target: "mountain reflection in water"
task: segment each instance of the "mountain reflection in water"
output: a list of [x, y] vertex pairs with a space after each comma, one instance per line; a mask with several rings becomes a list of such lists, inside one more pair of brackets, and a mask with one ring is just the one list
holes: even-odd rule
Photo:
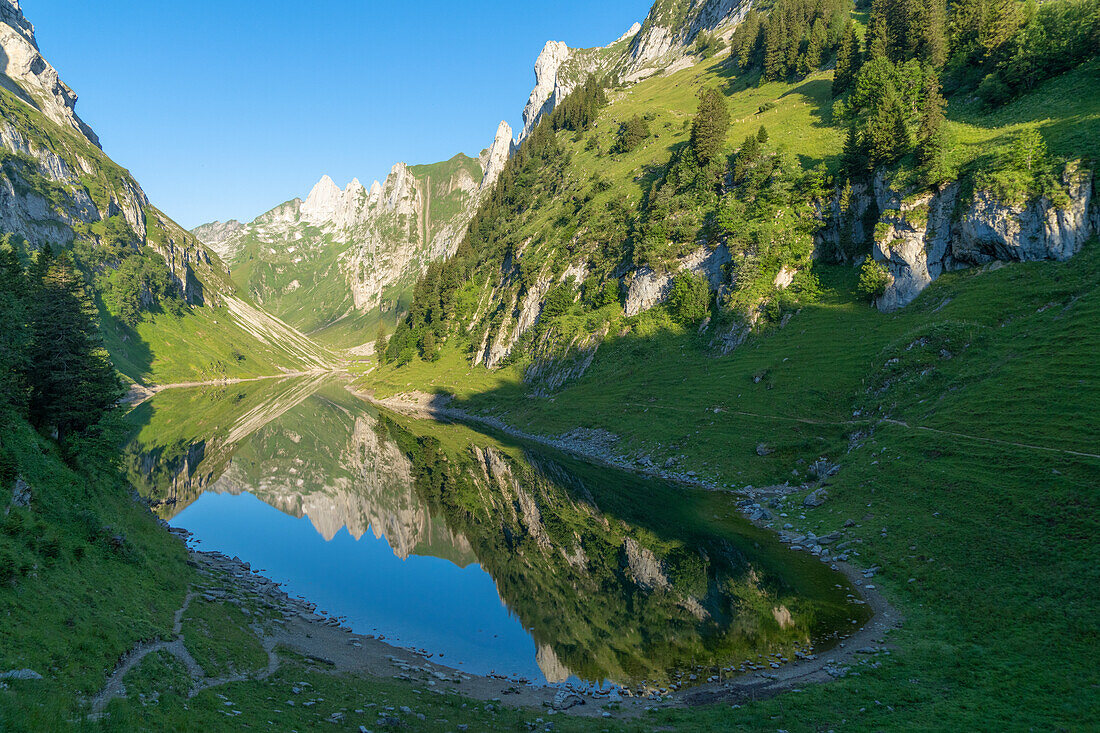
[[792, 655], [826, 645], [864, 619], [863, 607], [848, 602], [846, 581], [815, 561], [790, 551], [736, 516], [728, 499], [648, 480], [478, 433], [468, 428], [381, 414], [328, 378], [162, 392], [130, 413], [133, 432], [126, 454], [129, 476], [162, 517], [195, 533], [205, 547], [240, 556], [295, 593], [303, 593], [362, 632], [376, 631], [398, 644], [423, 647], [468, 671], [514, 674], [535, 680], [662, 684], [697, 670], [734, 667], [772, 653]]

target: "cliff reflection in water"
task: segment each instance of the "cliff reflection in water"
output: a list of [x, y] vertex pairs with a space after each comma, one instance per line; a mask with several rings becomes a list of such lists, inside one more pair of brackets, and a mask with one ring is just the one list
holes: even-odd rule
[[732, 517], [715, 522], [713, 497], [496, 440], [466, 428], [378, 414], [339, 384], [321, 379], [163, 393], [135, 410], [130, 419], [136, 428], [127, 453], [129, 476], [163, 517], [172, 519], [204, 493], [251, 494], [288, 515], [307, 518], [327, 541], [344, 529], [357, 540], [367, 532], [384, 539], [397, 558], [440, 557], [462, 568], [476, 564], [491, 577], [497, 594], [531, 636], [537, 667], [550, 683], [576, 677], [593, 682], [662, 682], [679, 672], [708, 667], [729, 667], [775, 651], [789, 655], [827, 641], [860, 618], [860, 607], [847, 603], [842, 580], [818, 564], [784, 550], [762, 533]]

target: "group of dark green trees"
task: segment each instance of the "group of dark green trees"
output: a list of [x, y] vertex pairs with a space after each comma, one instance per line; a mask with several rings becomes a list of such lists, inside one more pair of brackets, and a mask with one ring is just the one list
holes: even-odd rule
[[661, 270], [683, 245], [693, 244], [701, 237], [710, 238], [706, 230], [713, 227], [713, 220], [707, 216], [717, 205], [728, 162], [724, 152], [730, 124], [730, 115], [725, 95], [718, 88], [710, 87], [700, 91], [699, 109], [692, 122], [690, 140], [674, 152], [668, 165], [645, 197], [640, 215], [633, 234], [633, 261], [638, 266]]
[[19, 254], [23, 247], [9, 235], [0, 242], [0, 323], [5, 324], [0, 333], [0, 421], [15, 415], [24, 418], [45, 435], [54, 437], [70, 453], [83, 443], [100, 435], [105, 425], [104, 420], [122, 395], [122, 386], [104, 348], [97, 324], [97, 312], [88, 294], [84, 279], [67, 252], [56, 256], [48, 246], [42, 247], [26, 265]]
[[943, 131], [945, 101], [942, 93], [976, 93], [989, 107], [1003, 104], [1041, 82], [1100, 54], [1100, 0], [1059, 0], [1040, 5], [1012, 0], [959, 0], [949, 6], [942, 0], [872, 0], [865, 34], [860, 41], [854, 22], [848, 22], [837, 50], [833, 94], [838, 100], [833, 111], [849, 127], [843, 155], [845, 171], [855, 177], [913, 154], [926, 182], [936, 182], [950, 175], [945, 162], [947, 144]]
[[778, 0], [768, 12], [751, 10], [731, 37], [731, 56], [743, 71], [759, 69], [763, 81], [779, 81], [795, 76], [804, 76], [822, 67], [833, 55], [838, 47], [851, 10], [851, 0]]
[[523, 243], [517, 234], [522, 215], [536, 206], [537, 202], [551, 198], [564, 188], [570, 157], [556, 135], [564, 130], [580, 135], [591, 128], [600, 110], [607, 102], [605, 87], [592, 76], [583, 85], [565, 98], [552, 113], [543, 117], [506, 164], [493, 188], [475, 214], [455, 255], [446, 261], [433, 262], [417, 283], [408, 315], [401, 321], [379, 355], [382, 360], [406, 364], [418, 355], [429, 360], [437, 358], [449, 324], [457, 316], [457, 292], [485, 262], [516, 263], [524, 290], [532, 284], [536, 273], [516, 255]]

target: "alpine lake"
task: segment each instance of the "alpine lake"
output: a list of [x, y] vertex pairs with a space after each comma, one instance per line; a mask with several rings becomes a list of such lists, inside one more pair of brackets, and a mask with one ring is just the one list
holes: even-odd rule
[[163, 391], [130, 411], [125, 465], [131, 481], [162, 519], [191, 533], [195, 548], [240, 558], [293, 596], [302, 596], [359, 634], [370, 634], [471, 674], [495, 674], [527, 682], [590, 688], [680, 686], [825, 651], [855, 631], [871, 615], [845, 578], [807, 554], [793, 551], [740, 516], [730, 495], [636, 476], [499, 434], [380, 411], [355, 395], [336, 377], [316, 377]]

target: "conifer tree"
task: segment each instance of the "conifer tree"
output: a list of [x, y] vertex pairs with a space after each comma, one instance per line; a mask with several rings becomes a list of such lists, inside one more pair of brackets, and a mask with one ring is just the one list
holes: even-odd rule
[[942, 167], [946, 146], [943, 125], [945, 120], [944, 111], [946, 104], [940, 90], [940, 85], [937, 75], [933, 72], [927, 74], [923, 87], [920, 118], [917, 136], [917, 159], [931, 172], [936, 173]]
[[944, 65], [947, 57], [946, 18], [946, 8], [944, 0], [923, 0], [912, 7], [912, 17], [906, 34], [911, 39], [912, 56], [928, 66], [939, 69]]
[[852, 85], [861, 65], [861, 56], [854, 23], [848, 19], [837, 53], [836, 66], [832, 90], [833, 97], [838, 97], [849, 89]]
[[867, 173], [869, 164], [868, 158], [862, 135], [854, 120], [848, 127], [842, 154], [842, 166], [853, 177], [861, 177]]
[[990, 0], [985, 21], [980, 38], [980, 43], [983, 49], [985, 61], [995, 63], [1007, 52], [1006, 47], [1009, 41], [1019, 28], [1022, 22], [1019, 6], [1016, 0]]
[[701, 92], [699, 109], [692, 123], [691, 136], [691, 146], [700, 164], [705, 166], [718, 157], [725, 145], [730, 123], [729, 111], [725, 95], [716, 88], [708, 87]]
[[25, 377], [29, 365], [26, 354], [27, 340], [26, 318], [27, 302], [27, 283], [22, 264], [14, 247], [10, 235], [5, 235], [0, 242], [0, 338], [0, 408], [6, 406], [15, 408], [21, 412], [25, 406]]
[[384, 361], [386, 352], [387, 340], [387, 331], [384, 322], [380, 322], [375, 343], [375, 354], [379, 361]]
[[782, 16], [773, 12], [766, 25], [765, 34], [763, 68], [763, 74], [762, 78], [766, 81], [775, 81], [783, 79], [786, 75], [785, 62], [785, 54], [787, 38], [787, 32]]
[[811, 73], [821, 66], [824, 49], [827, 38], [827, 31], [824, 20], [820, 19], [815, 20], [811, 28], [805, 54], [800, 58], [799, 72], [804, 75]]
[[64, 254], [48, 263], [39, 283], [35, 284], [30, 316], [30, 340], [28, 355], [33, 367], [28, 374], [31, 422], [42, 431], [56, 432], [58, 441], [64, 445], [70, 437], [96, 424], [121, 396], [121, 385], [104, 349], [97, 322], [95, 309], [69, 256]]

